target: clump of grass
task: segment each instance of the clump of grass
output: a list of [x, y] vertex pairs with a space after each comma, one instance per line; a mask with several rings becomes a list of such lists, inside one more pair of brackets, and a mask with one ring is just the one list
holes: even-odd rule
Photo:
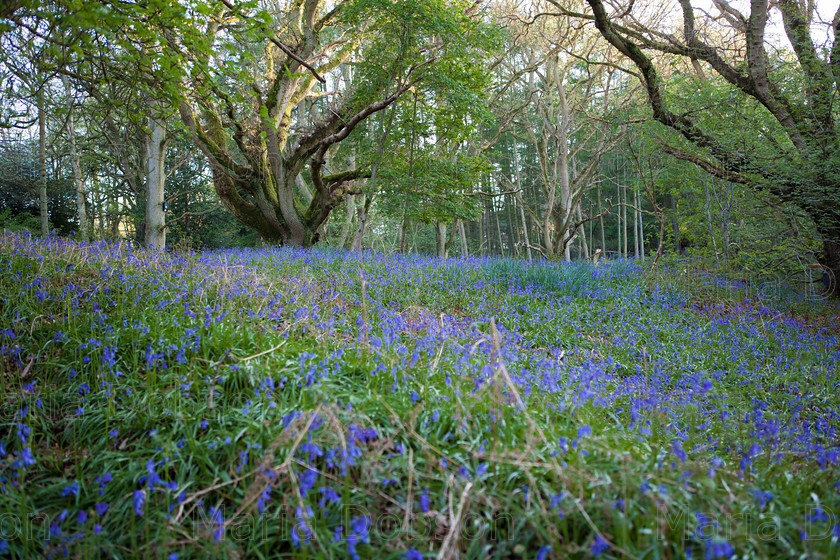
[[0, 550], [16, 556], [291, 557], [631, 557], [837, 557], [838, 447], [837, 335], [751, 306], [698, 310], [694, 294], [666, 271], [648, 273], [630, 261], [597, 267], [478, 259], [450, 261], [330, 250], [234, 250], [205, 253], [147, 253], [125, 245], [87, 244], [9, 235], [0, 240], [0, 392], [2, 515], [18, 523], [3, 531]]

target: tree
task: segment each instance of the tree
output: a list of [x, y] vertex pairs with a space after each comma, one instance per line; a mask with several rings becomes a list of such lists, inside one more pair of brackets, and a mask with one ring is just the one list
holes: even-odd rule
[[[400, 2], [341, 2], [328, 9], [324, 0], [305, 0], [287, 5], [261, 24], [268, 14], [255, 12], [248, 14], [232, 6], [209, 18], [206, 27], [207, 47], [222, 51], [239, 41], [238, 46], [216, 61], [205, 60], [203, 66], [192, 73], [189, 91], [196, 92], [180, 103], [180, 116], [213, 166], [215, 191], [235, 217], [272, 243], [309, 247], [318, 240], [317, 230], [349, 193], [360, 192], [360, 181], [372, 174], [376, 168], [327, 169], [328, 152], [349, 137], [364, 120], [388, 107], [420, 80], [433, 65], [445, 62], [450, 43], [467, 41], [477, 25], [467, 4], [404, 0]], [[331, 72], [350, 60], [354, 52], [365, 53], [358, 63], [352, 84]], [[319, 98], [322, 109], [315, 119], [305, 112], [305, 102]], [[233, 76], [229, 68], [247, 66], [250, 72]], [[254, 25], [257, 35], [246, 36], [245, 29]], [[300, 177], [306, 169], [307, 181], [302, 184]], [[337, 157], [332, 163], [347, 161]]]
[[[565, 15], [590, 19], [605, 39], [633, 63], [647, 91], [648, 104], [656, 121], [679, 134], [682, 144], [672, 138], [663, 148], [676, 157], [694, 163], [709, 173], [735, 183], [755, 187], [802, 209], [813, 221], [823, 244], [819, 262], [836, 275], [840, 272], [840, 128], [833, 102], [840, 85], [840, 41], [840, 9], [834, 16], [829, 28], [834, 37], [823, 46], [817, 42], [815, 30], [820, 21], [815, 3], [802, 0], [782, 0], [771, 5], [769, 0], [751, 0], [749, 14], [744, 14], [724, 0], [714, 0], [715, 13], [709, 14], [691, 5], [690, 0], [680, 0], [681, 32], [671, 32], [666, 23], [648, 26], [635, 17], [633, 8], [609, 11], [602, 0], [587, 0], [592, 14], [578, 14], [556, 4]], [[750, 139], [730, 134], [727, 126], [713, 127], [703, 106], [690, 104], [683, 112], [673, 111], [661, 77], [663, 66], [675, 58], [692, 63], [701, 81], [707, 71], [720, 78], [733, 90], [754, 101], [771, 123]], [[780, 13], [792, 56], [770, 50], [766, 38], [770, 13]], [[652, 51], [668, 55], [660, 58], [651, 56]]]

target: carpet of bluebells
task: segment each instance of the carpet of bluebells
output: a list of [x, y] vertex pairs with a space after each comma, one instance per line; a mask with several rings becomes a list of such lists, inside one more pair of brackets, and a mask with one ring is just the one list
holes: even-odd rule
[[[837, 316], [811, 323], [751, 297], [696, 300], [678, 271], [648, 271], [632, 261], [563, 265], [480, 258], [450, 259], [317, 249], [230, 250], [199, 253], [149, 253], [125, 243], [88, 244], [7, 234], [0, 244], [0, 556], [72, 558], [523, 558], [840, 558], [840, 379]], [[692, 281], [730, 296], [739, 289], [713, 277], [694, 276]]]

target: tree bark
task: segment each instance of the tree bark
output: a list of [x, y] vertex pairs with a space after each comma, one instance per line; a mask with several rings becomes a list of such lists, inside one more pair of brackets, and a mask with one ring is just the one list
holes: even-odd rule
[[357, 229], [352, 246], [352, 251], [361, 251], [363, 247], [363, 240], [368, 219], [369, 210], [372, 202], [372, 196], [370, 195], [361, 194], [361, 204], [357, 205], [357, 214], [358, 224]]
[[601, 186], [599, 181], [597, 188], [597, 205], [600, 216], [599, 218], [600, 230], [601, 250], [606, 253], [607, 248], [606, 245], [605, 236], [604, 217], [601, 213], [602, 197]]
[[40, 216], [41, 234], [43, 238], [48, 238], [49, 232], [48, 197], [47, 188], [46, 165], [46, 116], [44, 95], [42, 90], [39, 90], [38, 97], [39, 147], [39, 157], [40, 169], [39, 186]]
[[342, 248], [346, 246], [347, 241], [355, 213], [355, 195], [349, 194], [345, 200], [346, 215], [345, 216], [336, 245]]
[[74, 184], [75, 185], [77, 218], [79, 231], [78, 232], [79, 239], [84, 242], [88, 241], [88, 224], [86, 208], [85, 193], [78, 153], [77, 154], [73, 114], [73, 103], [72, 94], [69, 84], [69, 79], [65, 76], [63, 80], [66, 91], [68, 95], [68, 116], [66, 126], [66, 130], [68, 137]]
[[165, 123], [160, 117], [150, 117], [150, 130], [145, 139], [146, 173], [145, 237], [145, 244], [147, 248], [165, 249], [166, 243], [166, 226], [164, 205], [165, 161], [165, 138], [166, 128]]
[[638, 207], [638, 193], [634, 188], [633, 193], [633, 212], [634, 222], [633, 226], [634, 248], [634, 257], [638, 258], [640, 256], [639, 241], [639, 229], [638, 220], [639, 216]]

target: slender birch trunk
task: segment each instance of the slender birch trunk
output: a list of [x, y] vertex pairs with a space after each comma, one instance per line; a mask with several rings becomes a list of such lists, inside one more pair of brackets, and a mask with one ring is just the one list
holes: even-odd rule
[[46, 172], [46, 120], [45, 103], [43, 91], [39, 91], [38, 96], [39, 143], [39, 155], [40, 169], [39, 188], [40, 210], [40, 221], [42, 237], [46, 238], [49, 234], [49, 226], [48, 203]]
[[76, 147], [73, 113], [73, 101], [68, 78], [64, 76], [63, 83], [68, 96], [68, 117], [66, 125], [66, 132], [68, 137], [74, 184], [75, 185], [77, 217], [79, 231], [78, 232], [79, 239], [84, 242], [88, 241], [88, 228], [84, 186], [81, 171], [78, 153]]
[[634, 222], [633, 226], [634, 248], [634, 255], [637, 259], [640, 255], [639, 242], [639, 229], [638, 220], [639, 216], [638, 207], [638, 193], [634, 188], [633, 193], [633, 212]]
[[146, 137], [145, 153], [146, 157], [146, 174], [145, 247], [150, 248], [164, 249], [166, 244], [166, 228], [164, 204], [165, 162], [165, 122], [157, 117], [151, 117], [150, 122], [150, 132]]

